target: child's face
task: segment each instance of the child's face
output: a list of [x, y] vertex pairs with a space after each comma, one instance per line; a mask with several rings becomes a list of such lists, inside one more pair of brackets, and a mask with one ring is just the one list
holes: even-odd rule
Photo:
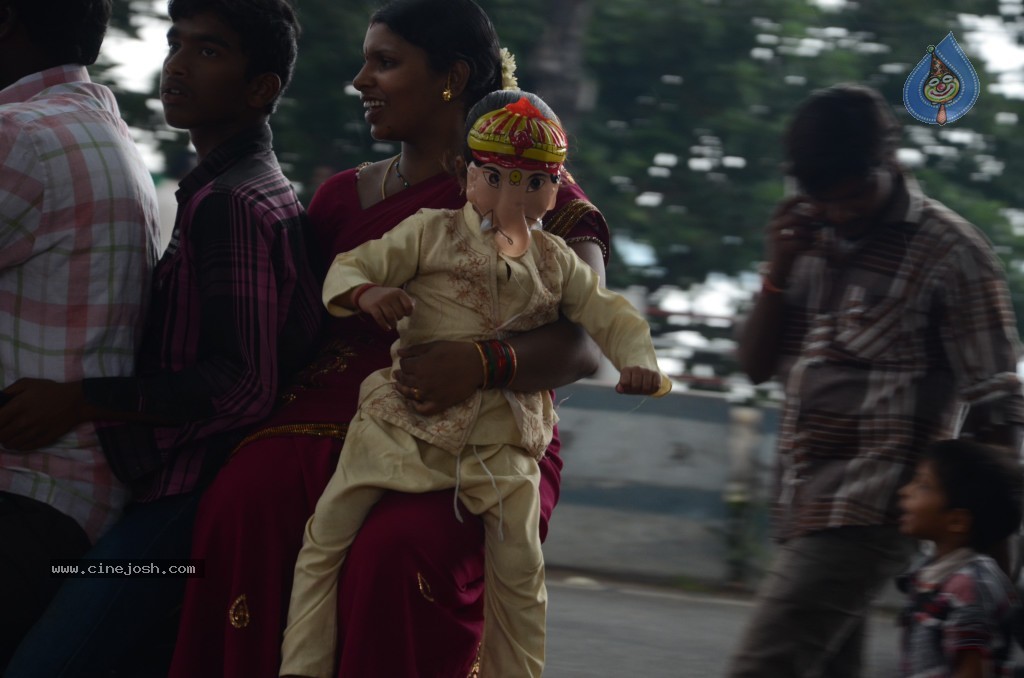
[[930, 461], [925, 460], [919, 463], [912, 479], [898, 491], [901, 513], [899, 527], [903, 534], [926, 540], [937, 541], [942, 540], [948, 533], [948, 522], [951, 512], [947, 507], [946, 495], [935, 473]]

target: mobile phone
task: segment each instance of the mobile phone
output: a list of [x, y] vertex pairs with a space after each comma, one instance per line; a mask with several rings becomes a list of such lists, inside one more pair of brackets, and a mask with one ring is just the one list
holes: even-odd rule
[[791, 175], [784, 175], [783, 179], [784, 199], [798, 196], [802, 194], [799, 184], [796, 178]]
[[796, 178], [791, 175], [785, 175], [783, 179], [784, 199], [796, 197], [805, 197], [807, 202], [799, 202], [794, 206], [793, 211], [800, 216], [805, 217], [806, 227], [815, 230], [825, 227], [825, 223], [818, 219], [812, 219], [813, 207], [810, 203], [810, 199], [806, 197], [799, 184]]

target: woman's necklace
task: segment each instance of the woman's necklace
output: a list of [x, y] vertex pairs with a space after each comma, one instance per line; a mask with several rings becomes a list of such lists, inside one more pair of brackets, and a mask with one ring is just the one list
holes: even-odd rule
[[399, 167], [402, 154], [400, 153], [391, 160], [386, 169], [383, 175], [381, 185], [381, 200], [383, 201], [387, 198], [386, 185], [388, 178], [393, 168], [396, 175], [401, 181], [403, 185], [403, 188], [407, 189], [411, 186], [401, 173]]
[[399, 153], [394, 169], [397, 176], [402, 182], [405, 189], [407, 189], [411, 186], [402, 174], [400, 170], [400, 163], [402, 155]]

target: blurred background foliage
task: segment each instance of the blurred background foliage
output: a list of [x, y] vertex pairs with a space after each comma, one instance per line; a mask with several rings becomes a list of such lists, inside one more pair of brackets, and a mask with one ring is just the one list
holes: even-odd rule
[[[780, 138], [790, 112], [811, 90], [843, 81], [862, 81], [882, 91], [905, 126], [901, 157], [913, 168], [926, 191], [986, 230], [1007, 266], [1019, 318], [1024, 319], [1024, 219], [1019, 186], [1024, 185], [1024, 99], [1008, 98], [991, 86], [997, 82], [966, 36], [977, 16], [989, 17], [1019, 42], [1022, 23], [1021, 0], [858, 0], [482, 0], [506, 46], [518, 57], [520, 86], [543, 96], [564, 119], [572, 142], [570, 170], [606, 216], [616, 237], [649, 246], [654, 263], [623, 256], [632, 249], [621, 245], [608, 272], [610, 286], [673, 284], [684, 287], [713, 271], [733, 274], [751, 269], [762, 256], [761, 233], [767, 217], [783, 191]], [[284, 166], [306, 201], [328, 173], [395, 153], [397, 148], [370, 139], [351, 80], [361, 65], [361, 46], [369, 15], [379, 3], [363, 0], [294, 0], [304, 29], [296, 77], [274, 120], [275, 145]], [[912, 67], [951, 29], [980, 75], [984, 90], [972, 112], [946, 128], [918, 123], [902, 107], [902, 86]], [[133, 127], [151, 131], [170, 168], [179, 161], [187, 139], [164, 126], [154, 88], [148, 93], [119, 91], [124, 111]], [[163, 15], [163, 6], [146, 0], [116, 3], [115, 30], [131, 35], [144, 20]], [[110, 80], [107, 61], [96, 68], [98, 78]]]

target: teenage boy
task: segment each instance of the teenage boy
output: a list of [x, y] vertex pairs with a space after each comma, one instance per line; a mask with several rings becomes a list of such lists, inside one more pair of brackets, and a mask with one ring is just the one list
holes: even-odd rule
[[[0, 0], [0, 390], [23, 378], [70, 380], [132, 373], [156, 250], [157, 209], [153, 183], [109, 88], [92, 82], [85, 68], [96, 60], [111, 13], [111, 0]], [[128, 492], [110, 470], [91, 422], [65, 428], [29, 453], [18, 452], [6, 443], [22, 404], [17, 386], [0, 395], [0, 671], [24, 634], [44, 610], [61, 582], [50, 577], [50, 559], [79, 557], [118, 519]]]
[[[102, 378], [71, 384], [34, 382], [21, 386], [35, 407], [18, 413], [30, 421], [12, 440], [26, 449], [39, 443], [40, 434], [60, 424], [39, 404], [60, 402], [76, 419], [103, 419], [100, 436], [114, 471], [133, 489], [135, 504], [88, 556], [106, 561], [188, 558], [193, 518], [201, 489], [248, 428], [268, 414], [292, 371], [303, 363], [320, 321], [319, 287], [307, 260], [304, 212], [273, 154], [268, 119], [291, 76], [297, 50], [298, 22], [285, 0], [170, 0], [167, 56], [162, 70], [161, 99], [168, 124], [189, 131], [200, 165], [180, 182], [178, 215], [169, 247], [155, 270], [150, 316], [135, 378]], [[124, 651], [181, 603], [183, 578], [69, 580], [12, 661], [9, 675], [103, 675], [124, 658]], [[97, 610], [95, 618], [82, 619], [84, 610]]]

